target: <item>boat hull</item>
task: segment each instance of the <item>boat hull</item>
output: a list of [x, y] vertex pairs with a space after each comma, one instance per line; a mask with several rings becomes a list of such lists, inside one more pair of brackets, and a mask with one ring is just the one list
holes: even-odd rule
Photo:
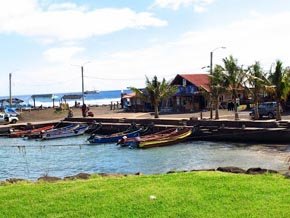
[[148, 148], [166, 146], [173, 145], [181, 142], [185, 140], [192, 134], [192, 130], [191, 129], [187, 129], [185, 130], [181, 130], [181, 131], [176, 133], [176, 135], [170, 135], [166, 137], [155, 140], [150, 140], [140, 141], [138, 145], [138, 148]]
[[129, 147], [144, 148], [148, 148], [166, 146], [175, 144], [181, 142], [185, 140], [192, 134], [192, 129], [190, 128], [186, 128], [180, 129], [172, 128], [174, 129], [169, 129], [149, 135], [147, 135], [135, 138], [127, 139], [123, 140], [117, 143], [122, 147], [129, 146]]
[[49, 130], [53, 128], [53, 125], [48, 125], [50, 126], [47, 126], [39, 128], [28, 130], [18, 131], [10, 133], [9, 136], [10, 138], [27, 137], [31, 136], [31, 135], [35, 136], [39, 135], [44, 131], [45, 131]]
[[77, 136], [84, 134], [88, 127], [87, 125], [76, 125], [78, 126], [74, 126], [70, 128], [63, 127], [65, 128], [51, 130], [46, 132], [42, 135], [42, 139], [45, 140], [61, 138]]
[[139, 136], [140, 132], [140, 130], [138, 130], [136, 131], [127, 133], [123, 133], [106, 136], [97, 136], [91, 137], [87, 140], [92, 144], [96, 144], [109, 143], [116, 143], [124, 137], [130, 138], [137, 137]]

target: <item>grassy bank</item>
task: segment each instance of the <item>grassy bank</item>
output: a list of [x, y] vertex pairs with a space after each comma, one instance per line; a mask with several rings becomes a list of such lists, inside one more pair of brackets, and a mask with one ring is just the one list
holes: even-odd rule
[[[163, 175], [116, 177], [98, 177], [87, 180], [82, 180], [52, 183], [24, 183], [0, 186], [0, 217], [290, 217], [290, 180], [278, 175], [269, 174], [256, 176], [231, 174], [216, 172], [194, 172]], [[149, 199], [153, 195], [157, 199]]]

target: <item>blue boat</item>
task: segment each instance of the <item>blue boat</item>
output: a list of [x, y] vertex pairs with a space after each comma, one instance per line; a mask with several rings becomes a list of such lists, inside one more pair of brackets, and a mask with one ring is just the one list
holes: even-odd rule
[[90, 136], [87, 140], [91, 143], [93, 144], [110, 143], [116, 143], [121, 139], [124, 137], [130, 138], [137, 137], [141, 134], [140, 133], [141, 129], [131, 132], [122, 132], [109, 135], [106, 136], [102, 135], [94, 135]]

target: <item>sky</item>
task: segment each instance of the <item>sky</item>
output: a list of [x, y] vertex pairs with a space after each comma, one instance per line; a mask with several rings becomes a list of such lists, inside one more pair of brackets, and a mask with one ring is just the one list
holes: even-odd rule
[[120, 1], [102, 0], [0, 0], [0, 96], [9, 96], [9, 74], [12, 73], [12, 95], [37, 94], [71, 92], [81, 92], [81, 66], [83, 66], [85, 90], [121, 90], [132, 86], [140, 88], [145, 86], [145, 76], [152, 78], [155, 74], [158, 78], [173, 79], [177, 74], [190, 73], [206, 73], [209, 68], [203, 68], [210, 64], [210, 52], [213, 52], [213, 64], [221, 64], [223, 58], [233, 55], [240, 65], [248, 66], [259, 60], [265, 71], [268, 71], [274, 62], [279, 59], [283, 62], [285, 67], [290, 65], [290, 0], [137, 0], [124, 0]]

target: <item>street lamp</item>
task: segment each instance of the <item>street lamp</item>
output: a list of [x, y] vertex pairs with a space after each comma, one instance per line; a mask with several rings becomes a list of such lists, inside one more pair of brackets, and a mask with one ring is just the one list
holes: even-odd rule
[[[9, 103], [11, 109], [12, 106], [12, 72], [10, 73], [9, 74]], [[18, 69], [17, 69], [13, 71], [14, 72], [18, 71]]]
[[[210, 52], [210, 75], [212, 75], [213, 71], [213, 52], [217, 50], [218, 49], [226, 49], [226, 47], [222, 46], [223, 47], [218, 47], [214, 49]], [[213, 115], [212, 100], [212, 93], [210, 93], [210, 119], [213, 119]], [[212, 92], [212, 89], [211, 90]]]

